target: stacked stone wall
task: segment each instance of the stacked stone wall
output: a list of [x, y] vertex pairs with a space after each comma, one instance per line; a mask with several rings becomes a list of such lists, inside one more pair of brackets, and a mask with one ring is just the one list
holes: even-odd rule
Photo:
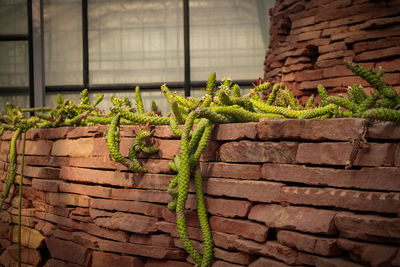
[[[353, 148], [349, 141], [360, 133], [362, 119], [303, 120], [269, 119], [260, 122], [219, 125], [215, 126], [209, 145], [201, 160], [201, 171], [204, 178], [204, 192], [215, 246], [213, 266], [288, 266], [292, 265], [327, 266], [400, 266], [400, 127], [385, 123], [374, 123], [367, 132], [369, 148], [360, 151], [352, 169], [343, 169]], [[174, 175], [167, 164], [179, 151], [179, 140], [166, 125], [154, 128], [154, 142], [161, 150], [155, 155], [141, 155], [142, 164], [150, 171], [145, 174], [132, 173], [123, 166], [110, 160], [104, 135], [106, 126], [72, 128], [36, 129], [28, 130], [23, 185], [22, 218], [22, 261], [29, 266], [154, 266], [193, 266], [179, 240], [174, 213], [167, 210], [167, 203], [172, 199], [166, 191], [169, 181]], [[0, 215], [0, 264], [13, 267], [17, 258], [17, 228], [18, 182], [13, 187]], [[200, 246], [201, 234], [195, 214], [194, 184], [191, 185], [187, 208], [189, 234], [196, 246]], [[13, 132], [6, 132], [0, 139], [0, 165], [1, 189], [7, 176], [9, 143]], [[126, 156], [135, 134], [136, 126], [124, 126], [121, 132], [121, 151]], [[21, 140], [17, 150], [21, 152]]]

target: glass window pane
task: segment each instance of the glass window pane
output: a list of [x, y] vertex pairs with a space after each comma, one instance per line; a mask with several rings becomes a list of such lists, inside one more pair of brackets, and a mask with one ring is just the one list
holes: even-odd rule
[[6, 42], [0, 42], [0, 87], [25, 87], [29, 86], [29, 71], [28, 48], [28, 41], [8, 41]]
[[82, 12], [80, 0], [71, 0], [67, 1], [61, 0], [44, 0], [43, 5], [44, 37], [45, 69], [45, 85], [63, 85], [82, 84], [83, 80], [82, 31]]
[[0, 33], [5, 35], [10, 34], [28, 34], [27, 9], [27, 0], [0, 0]]
[[[26, 108], [30, 106], [29, 94], [18, 94], [14, 93], [12, 94], [1, 94], [0, 99], [0, 113], [5, 114], [6, 112], [5, 104], [8, 102], [15, 106], [21, 107], [22, 108]], [[1, 88], [0, 90], [1, 92]]]
[[183, 81], [184, 77], [183, 46], [183, 32], [182, 28], [183, 18], [181, 0], [156, 0], [152, 1], [138, 0], [119, 0], [115, 1], [95, 0], [89, 0], [88, 12], [89, 20], [89, 61], [90, 83], [95, 84], [126, 83], [139, 83]]
[[191, 61], [191, 76], [192, 80], [206, 80], [209, 73], [215, 71], [219, 77], [229, 77], [235, 80], [248, 79], [256, 79], [263, 76], [264, 60], [265, 55], [268, 45], [268, 17], [269, 4], [272, 7], [275, 1], [253, 0], [190, 0], [190, 39]]

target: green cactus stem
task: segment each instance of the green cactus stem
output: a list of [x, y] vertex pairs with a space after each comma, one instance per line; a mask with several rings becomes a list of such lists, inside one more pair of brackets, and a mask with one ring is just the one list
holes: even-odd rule
[[11, 140], [10, 145], [10, 151], [9, 155], [10, 157], [9, 162], [9, 166], [8, 177], [5, 183], [6, 184], [4, 189], [2, 193], [2, 197], [0, 205], [0, 209], [1, 209], [3, 205], [5, 200], [8, 196], [11, 187], [14, 182], [15, 177], [16, 173], [15, 167], [16, 163], [16, 142], [21, 132], [21, 128], [17, 128]]
[[383, 108], [373, 108], [375, 109], [370, 109], [366, 111], [362, 114], [362, 118], [373, 120], [380, 120], [389, 121], [393, 122], [398, 123], [400, 122], [400, 111], [398, 110]]
[[168, 125], [170, 122], [170, 118], [166, 117], [149, 116], [141, 114], [134, 113], [122, 108], [118, 107], [114, 107], [112, 112], [118, 113], [124, 118], [128, 120], [142, 124], [145, 124], [146, 122], [150, 122], [150, 124], [155, 125]]
[[201, 107], [197, 107], [195, 110], [196, 113], [201, 116], [206, 118], [215, 123], [219, 123], [221, 124], [228, 123], [232, 122], [229, 118], [223, 115], [217, 113], [207, 108]]
[[270, 94], [269, 95], [267, 100], [266, 105], [271, 106], [274, 102], [276, 98], [277, 94], [278, 93], [280, 89], [280, 85], [279, 83], [275, 83]]
[[250, 100], [250, 101], [254, 106], [263, 111], [267, 113], [279, 114], [289, 118], [297, 118], [300, 116], [301, 112], [301, 111], [294, 110], [282, 107], [272, 106], [266, 105], [265, 103], [251, 99]]
[[306, 103], [304, 108], [307, 109], [313, 106], [315, 97], [314, 96], [312, 93], [311, 97], [310, 95]]
[[355, 112], [359, 109], [359, 105], [354, 102], [349, 101], [349, 100], [342, 97], [332, 96], [331, 96], [327, 98], [327, 102], [330, 103], [334, 104], [340, 107], [342, 107], [347, 109], [350, 111]]
[[328, 116], [329, 118], [329, 114], [332, 114], [333, 110], [336, 106], [337, 105], [331, 104], [330, 104], [323, 107], [316, 108], [307, 110], [301, 111], [299, 118], [300, 119], [310, 119], [315, 118], [321, 116]]
[[23, 181], [24, 173], [23, 175], [24, 167], [25, 152], [26, 140], [26, 130], [27, 132], [26, 128], [24, 131], [24, 135], [22, 147], [22, 151], [20, 173], [19, 190], [18, 209], [18, 242], [17, 240], [18, 246], [18, 263], [20, 266], [22, 261], [21, 252], [22, 252], [21, 247], [21, 231], [22, 219], [21, 215], [22, 207], [22, 195]]
[[140, 92], [140, 87], [138, 86], [136, 86], [135, 91], [135, 99], [138, 113], [140, 114], [144, 114], [144, 111], [142, 99]]
[[321, 102], [323, 106], [327, 105], [329, 104], [328, 100], [327, 102], [328, 94], [324, 86], [323, 86], [319, 84], [317, 87], [318, 92], [321, 98]]

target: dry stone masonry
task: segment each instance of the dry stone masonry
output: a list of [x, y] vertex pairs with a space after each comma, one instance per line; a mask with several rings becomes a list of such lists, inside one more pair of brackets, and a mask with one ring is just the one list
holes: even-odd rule
[[342, 93], [350, 84], [360, 84], [367, 87], [367, 83], [354, 74], [343, 64], [344, 60], [349, 60], [360, 64], [365, 67], [377, 68], [381, 66], [387, 75], [383, 78], [384, 82], [399, 90], [400, 86], [400, 1], [396, 0], [381, 1], [365, 0], [277, 0], [274, 8], [270, 10], [271, 19], [270, 34], [270, 45], [265, 58], [265, 79], [275, 81], [281, 81], [295, 92], [296, 96], [308, 96], [316, 93], [316, 88], [318, 84], [324, 85], [330, 94]]
[[[267, 119], [256, 123], [245, 123], [218, 125], [214, 126], [212, 137], [202, 158], [201, 171], [204, 178], [205, 198], [215, 246], [213, 267], [252, 266], [400, 266], [400, 127], [387, 123], [374, 123], [368, 130], [369, 149], [360, 151], [352, 169], [343, 169], [353, 147], [348, 141], [359, 133], [362, 119], [301, 120], [283, 119]], [[150, 171], [144, 174], [133, 173], [122, 165], [111, 160], [104, 136], [106, 126], [90, 127], [66, 127], [50, 129], [30, 129], [27, 134], [22, 211], [22, 261], [28, 266], [147, 266], [166, 266], [183, 267], [192, 265], [178, 238], [175, 215], [166, 208], [172, 197], [167, 193], [168, 184], [173, 175], [167, 164], [179, 150], [179, 138], [173, 135], [169, 126], [155, 126], [154, 131], [154, 143], [161, 149], [156, 154], [141, 158], [142, 165]], [[15, 183], [0, 215], [0, 263], [6, 266], [14, 266], [17, 258], [17, 185]], [[191, 185], [187, 208], [187, 222], [190, 237], [198, 247], [202, 238], [195, 210], [194, 184]], [[8, 150], [12, 132], [7, 132], [0, 138], [0, 175], [3, 188], [8, 166]], [[121, 130], [121, 149], [124, 156], [128, 155], [128, 148], [134, 137], [136, 126], [123, 126]], [[22, 142], [18, 142], [19, 154]]]

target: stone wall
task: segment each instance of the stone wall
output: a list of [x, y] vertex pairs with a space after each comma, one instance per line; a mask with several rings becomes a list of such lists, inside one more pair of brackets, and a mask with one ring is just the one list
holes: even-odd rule
[[382, 80], [400, 90], [400, 1], [396, 0], [379, 1], [373, 0], [277, 0], [274, 8], [270, 10], [271, 19], [270, 34], [270, 45], [266, 55], [265, 64], [265, 79], [275, 81], [282, 81], [299, 96], [304, 96], [316, 94], [316, 87], [319, 83], [325, 86], [330, 94], [345, 92], [347, 87], [352, 84], [368, 85], [344, 66], [344, 60], [349, 60], [359, 63], [365, 67], [377, 67], [382, 66], [387, 74]]
[[[375, 124], [368, 129], [369, 149], [360, 151], [353, 169], [345, 170], [344, 166], [353, 148], [348, 141], [359, 133], [362, 121], [357, 119], [305, 120], [289, 120], [269, 119], [256, 123], [216, 125], [210, 143], [202, 158], [201, 170], [204, 177], [204, 189], [215, 246], [213, 266], [283, 266], [294, 265], [327, 266], [400, 266], [400, 143], [400, 127], [382, 123]], [[147, 157], [143, 154], [142, 163], [150, 171], [145, 174], [130, 173], [125, 167], [110, 160], [104, 136], [105, 127], [37, 129], [28, 131], [23, 184], [22, 219], [22, 260], [29, 266], [111, 266], [192, 266], [178, 238], [174, 214], [165, 208], [171, 198], [166, 191], [169, 181], [174, 176], [167, 164], [179, 150], [179, 141], [166, 126], [155, 126], [154, 140], [160, 151], [155, 155]], [[14, 185], [1, 213], [0, 228], [0, 265], [14, 266], [16, 258], [17, 185]], [[190, 235], [197, 245], [201, 237], [198, 223], [195, 218], [194, 188], [192, 183], [187, 215]], [[1, 138], [0, 157], [1, 189], [6, 178], [9, 141], [13, 133], [7, 131]], [[121, 132], [121, 152], [126, 156], [135, 131], [136, 126], [125, 126]], [[17, 149], [21, 153], [21, 141]]]

